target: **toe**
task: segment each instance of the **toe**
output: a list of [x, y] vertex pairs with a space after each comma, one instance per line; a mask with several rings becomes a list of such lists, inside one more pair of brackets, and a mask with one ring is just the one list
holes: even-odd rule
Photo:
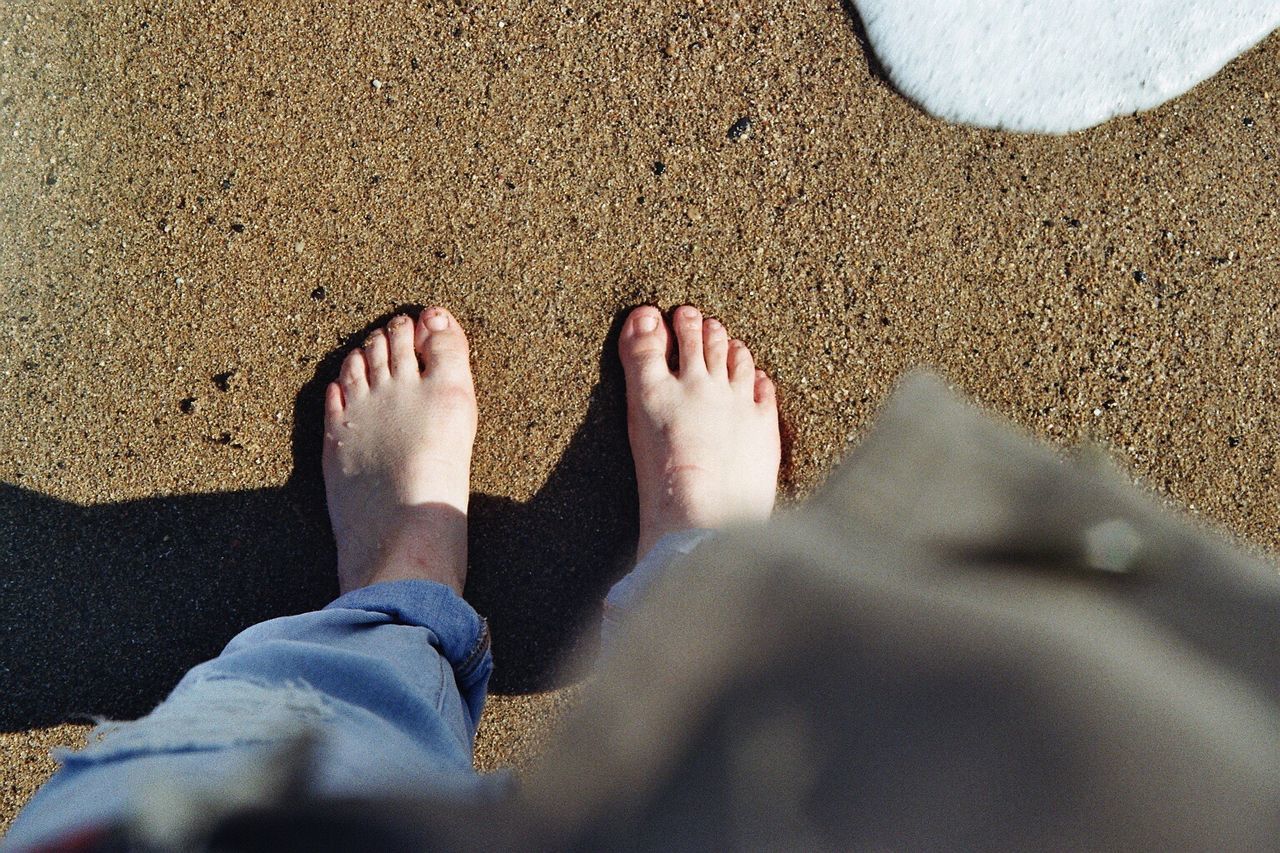
[[679, 352], [679, 366], [681, 376], [690, 375], [705, 374], [706, 370], [703, 342], [703, 320], [701, 312], [692, 306], [685, 305], [677, 309], [674, 322], [675, 331]]
[[756, 403], [765, 408], [771, 409], [776, 407], [776, 386], [763, 370], [755, 370], [754, 395]]
[[371, 333], [364, 343], [363, 350], [368, 372], [368, 380], [370, 387], [376, 387], [390, 378], [387, 336], [381, 328]]
[[619, 353], [628, 382], [633, 385], [637, 383], [655, 382], [671, 376], [666, 357], [670, 340], [666, 324], [659, 310], [652, 306], [640, 306], [633, 310], [625, 322], [619, 338]]
[[705, 319], [703, 328], [704, 356], [707, 369], [712, 376], [723, 378], [727, 377], [728, 336], [724, 326], [718, 321], [712, 318]]
[[349, 403], [352, 399], [357, 399], [368, 391], [368, 374], [366, 360], [362, 349], [355, 349], [348, 354], [341, 367], [338, 381], [342, 388], [345, 401]]
[[438, 375], [445, 372], [469, 375], [469, 354], [466, 336], [457, 320], [444, 308], [434, 307], [423, 311], [418, 320], [416, 334], [418, 352], [422, 357], [426, 375]]
[[753, 389], [755, 380], [755, 366], [750, 352], [744, 342], [735, 339], [729, 342], [728, 363], [728, 371], [729, 379], [732, 385], [745, 393]]
[[387, 326], [389, 358], [389, 368], [391, 376], [416, 376], [418, 372], [418, 362], [415, 350], [415, 332], [412, 320], [404, 315], [396, 315]]
[[344, 409], [343, 396], [340, 385], [336, 382], [332, 382], [327, 385], [325, 394], [324, 405], [325, 417], [330, 420], [340, 417], [343, 413]]

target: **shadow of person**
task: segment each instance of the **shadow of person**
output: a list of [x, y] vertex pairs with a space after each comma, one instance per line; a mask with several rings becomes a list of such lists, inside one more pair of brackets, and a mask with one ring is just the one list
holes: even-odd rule
[[[213, 656], [239, 631], [262, 620], [320, 608], [337, 595], [334, 546], [326, 511], [320, 465], [323, 393], [345, 354], [391, 317], [389, 313], [352, 335], [322, 361], [296, 398], [293, 440], [294, 472], [284, 486], [232, 492], [159, 497], [86, 507], [9, 484], [0, 484], [0, 596], [4, 614], [0, 629], [0, 730], [11, 731], [97, 717], [132, 718], [149, 712], [190, 667]], [[497, 664], [493, 688], [501, 692], [523, 692], [554, 687], [562, 677], [558, 664], [597, 621], [599, 599], [623, 570], [636, 540], [636, 496], [626, 433], [624, 391], [615, 346], [623, 316], [620, 312], [603, 342], [600, 379], [591, 393], [587, 414], [543, 488], [527, 503], [485, 494], [472, 494], [468, 598], [490, 621]]]
[[599, 379], [590, 393], [587, 411], [545, 484], [526, 504], [503, 497], [473, 493], [470, 506], [470, 564], [466, 597], [491, 623], [495, 657], [494, 690], [505, 693], [522, 693], [553, 687], [575, 675], [560, 665], [567, 657], [589, 656], [598, 635], [599, 605], [610, 584], [624, 573], [633, 559], [637, 536], [638, 502], [632, 459], [626, 429], [625, 388], [616, 344], [626, 311], [617, 314], [602, 344]]

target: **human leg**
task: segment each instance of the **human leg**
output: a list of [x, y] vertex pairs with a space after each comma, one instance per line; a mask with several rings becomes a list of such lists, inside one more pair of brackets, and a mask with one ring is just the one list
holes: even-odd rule
[[350, 356], [326, 396], [324, 469], [329, 507], [338, 544], [341, 597], [322, 611], [268, 621], [238, 634], [219, 657], [193, 669], [153, 713], [136, 722], [105, 726], [101, 740], [82, 752], [65, 755], [63, 767], [17, 819], [8, 840], [16, 845], [52, 838], [76, 827], [117, 821], [138, 807], [147, 790], [208, 790], [223, 798], [244, 790], [256, 764], [305, 729], [318, 736], [314, 787], [327, 793], [358, 794], [413, 784], [443, 792], [472, 790], [477, 784], [471, 768], [471, 748], [492, 663], [485, 623], [460, 597], [466, 570], [466, 498], [476, 411], [463, 330], [445, 311], [425, 311], [417, 324], [400, 316]]

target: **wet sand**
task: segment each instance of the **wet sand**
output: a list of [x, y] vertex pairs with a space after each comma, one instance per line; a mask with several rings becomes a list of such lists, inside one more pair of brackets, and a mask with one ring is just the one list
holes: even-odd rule
[[558, 665], [580, 629], [590, 636], [600, 594], [625, 568], [634, 535], [634, 502], [613, 336], [620, 313], [640, 302], [699, 304], [748, 341], [779, 385], [789, 441], [786, 492], [797, 500], [814, 489], [864, 430], [899, 373], [929, 364], [978, 400], [1056, 445], [1095, 441], [1164, 497], [1260, 548], [1275, 548], [1280, 530], [1277, 231], [1280, 41], [1274, 36], [1189, 93], [1156, 110], [1062, 138], [1029, 137], [950, 126], [922, 114], [876, 76], [840, 3], [803, 0], [736, 6], [591, 1], [563, 6], [390, 4], [347, 12], [289, 3], [249, 11], [219, 3], [100, 10], [41, 3], [0, 11], [0, 270], [4, 417], [0, 419], [0, 532], [8, 629], [0, 634], [0, 828], [50, 770], [46, 747], [83, 738], [85, 717], [143, 714], [192, 666], [253, 621], [320, 606], [336, 591], [318, 470], [319, 392], [346, 348], [397, 307], [447, 304], [470, 331], [482, 414], [475, 461], [470, 599], [492, 620], [499, 670], [477, 760], [484, 767], [525, 763], [566, 696], [551, 691], [577, 677]]

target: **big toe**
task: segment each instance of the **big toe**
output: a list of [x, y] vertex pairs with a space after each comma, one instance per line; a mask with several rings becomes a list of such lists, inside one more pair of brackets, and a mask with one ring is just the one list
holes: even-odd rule
[[415, 332], [415, 346], [424, 363], [424, 375], [451, 378], [470, 375], [468, 344], [461, 325], [446, 309], [435, 307], [423, 311], [419, 318]]
[[646, 305], [635, 308], [625, 321], [619, 340], [619, 353], [629, 383], [645, 383], [658, 381], [671, 375], [667, 360], [670, 338], [668, 329], [660, 311], [655, 307]]

